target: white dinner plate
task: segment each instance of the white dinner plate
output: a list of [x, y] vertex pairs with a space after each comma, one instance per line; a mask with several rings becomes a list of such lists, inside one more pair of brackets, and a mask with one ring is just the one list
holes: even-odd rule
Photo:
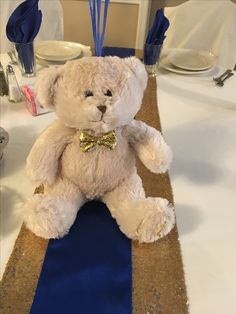
[[164, 68], [170, 71], [178, 74], [191, 75], [200, 75], [200, 74], [209, 72], [213, 69], [212, 68], [204, 70], [198, 71], [194, 71], [186, 70], [179, 68], [175, 66], [171, 63], [170, 62], [168, 58], [168, 55], [163, 55], [163, 56], [160, 61], [160, 65]]
[[80, 44], [72, 42], [62, 41], [41, 41], [36, 43], [35, 44], [35, 54], [37, 58], [43, 59], [49, 61], [61, 62], [71, 60], [76, 58], [79, 57], [82, 51], [80, 45]]
[[177, 48], [175, 49], [169, 53], [168, 58], [169, 62], [173, 64], [175, 66], [182, 69], [186, 70], [195, 71], [199, 71], [206, 70], [214, 66], [216, 60], [216, 56], [212, 53], [208, 51], [199, 50], [187, 49], [181, 49]]

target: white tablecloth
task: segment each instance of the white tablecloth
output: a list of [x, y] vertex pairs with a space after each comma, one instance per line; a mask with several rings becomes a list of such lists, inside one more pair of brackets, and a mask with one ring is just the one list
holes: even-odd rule
[[[0, 98], [0, 126], [4, 128], [9, 134], [9, 142], [4, 153], [4, 159], [0, 165], [0, 176], [1, 180], [0, 193], [0, 258], [0, 279], [4, 271], [5, 266], [10, 255], [22, 223], [22, 213], [21, 209], [24, 201], [28, 197], [33, 193], [34, 187], [26, 176], [25, 171], [25, 161], [31, 147], [38, 135], [45, 127], [53, 121], [55, 117], [54, 113], [50, 113], [40, 116], [34, 117], [29, 114], [23, 103], [10, 103], [6, 96]], [[14, 67], [20, 84], [32, 83], [33, 79], [22, 78], [19, 71], [18, 67]], [[9, 61], [8, 55], [0, 55], [0, 60], [5, 69], [5, 67]]]
[[[188, 77], [170, 73], [162, 69], [157, 79], [158, 89], [158, 102], [164, 135], [174, 151], [174, 161], [170, 174], [175, 199], [177, 218], [183, 257], [191, 314], [234, 314], [236, 307], [236, 273], [235, 269], [236, 261], [236, 229], [235, 225], [236, 217], [236, 184], [235, 180], [236, 172], [236, 99], [235, 95], [236, 75], [228, 80], [223, 88], [215, 86], [210, 75]], [[22, 104], [15, 104], [9, 103], [6, 98], [1, 98], [1, 125], [10, 133], [10, 141], [6, 150], [4, 162], [1, 166], [1, 209], [0, 226], [1, 244], [0, 265], [2, 275], [22, 222], [21, 206], [25, 198], [31, 195], [34, 188], [26, 177], [24, 169], [26, 157], [33, 143], [38, 135], [55, 117], [52, 113], [36, 117], [32, 117], [26, 110]], [[1, 55], [1, 60], [6, 65], [7, 57]], [[224, 69], [216, 69], [214, 74]]]
[[158, 84], [158, 102], [163, 131], [167, 141], [173, 149], [174, 159], [170, 174], [173, 190], [184, 265], [188, 295], [190, 304], [190, 314], [236, 314], [236, 268], [236, 161], [236, 75], [229, 79], [223, 88], [216, 86], [212, 80], [212, 76], [191, 77], [178, 75], [162, 70], [157, 80]]

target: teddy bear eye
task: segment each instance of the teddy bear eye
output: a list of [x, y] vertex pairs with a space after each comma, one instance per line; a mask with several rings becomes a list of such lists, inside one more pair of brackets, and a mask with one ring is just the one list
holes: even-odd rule
[[93, 96], [93, 92], [89, 90], [87, 90], [87, 92], [86, 90], [84, 94], [86, 98], [89, 97]]
[[112, 97], [112, 93], [111, 90], [108, 89], [105, 94], [105, 96], [107, 96]]

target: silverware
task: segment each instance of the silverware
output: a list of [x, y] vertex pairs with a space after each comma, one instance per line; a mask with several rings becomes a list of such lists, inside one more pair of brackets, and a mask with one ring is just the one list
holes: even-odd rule
[[220, 83], [223, 79], [226, 75], [226, 78], [228, 74], [233, 72], [232, 71], [231, 69], [227, 69], [223, 74], [216, 78], [213, 78], [213, 79], [216, 83]]
[[7, 52], [7, 53], [10, 58], [11, 62], [9, 62], [13, 65], [17, 65], [17, 63], [14, 52], [12, 51], [11, 51]]
[[224, 81], [225, 81], [230, 78], [230, 77], [234, 75], [235, 74], [231, 72], [229, 73], [228, 73], [226, 77], [224, 79], [217, 82], [216, 85], [221, 87], [224, 86]]

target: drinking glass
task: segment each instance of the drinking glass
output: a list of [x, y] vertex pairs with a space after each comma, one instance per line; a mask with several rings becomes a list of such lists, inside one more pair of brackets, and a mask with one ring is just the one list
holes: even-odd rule
[[21, 71], [22, 76], [31, 77], [36, 75], [35, 64], [34, 44], [34, 42], [30, 42], [28, 43], [15, 43], [14, 45], [17, 62]]
[[144, 47], [144, 57], [143, 59], [145, 67], [149, 77], [153, 77], [157, 76], [158, 71], [158, 67], [161, 53], [162, 47], [162, 45], [150, 44], [145, 44]]

